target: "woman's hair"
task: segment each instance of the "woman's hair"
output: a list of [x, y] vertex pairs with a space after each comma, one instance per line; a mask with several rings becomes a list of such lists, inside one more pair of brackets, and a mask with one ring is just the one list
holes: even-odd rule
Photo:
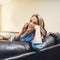
[[47, 32], [45, 28], [45, 24], [43, 19], [39, 14], [35, 14], [31, 16], [34, 17], [35, 16], [37, 18], [38, 24], [40, 27], [41, 31], [40, 31], [42, 36], [44, 37], [42, 38], [46, 37], [47, 33]]

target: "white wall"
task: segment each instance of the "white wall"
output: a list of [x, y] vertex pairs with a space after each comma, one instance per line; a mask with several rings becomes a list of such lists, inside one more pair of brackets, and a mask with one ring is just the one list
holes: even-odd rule
[[1, 30], [1, 4], [0, 6], [0, 32]]
[[13, 0], [7, 3], [2, 5], [2, 31], [21, 31], [21, 29], [23, 25], [26, 21], [29, 21], [29, 19], [33, 14], [37, 13], [41, 15], [44, 19], [46, 26], [47, 31], [52, 32], [60, 32], [60, 26], [59, 28], [60, 22], [60, 1], [58, 0]]

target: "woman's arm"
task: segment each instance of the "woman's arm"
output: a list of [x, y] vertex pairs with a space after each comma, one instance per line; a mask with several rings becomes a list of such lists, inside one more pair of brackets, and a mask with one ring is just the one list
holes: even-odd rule
[[35, 36], [32, 42], [32, 46], [34, 50], [39, 51], [40, 51], [41, 48], [42, 50], [43, 45], [41, 35], [40, 31], [40, 27], [38, 26], [35, 27], [36, 32], [35, 30]]
[[35, 36], [33, 42], [34, 43], [42, 43], [42, 40], [40, 30], [40, 26], [36, 25], [35, 28]]
[[21, 35], [25, 35], [27, 32], [26, 31], [29, 23], [25, 23], [23, 27], [21, 32], [17, 35], [16, 34], [15, 38], [17, 41], [19, 39]]

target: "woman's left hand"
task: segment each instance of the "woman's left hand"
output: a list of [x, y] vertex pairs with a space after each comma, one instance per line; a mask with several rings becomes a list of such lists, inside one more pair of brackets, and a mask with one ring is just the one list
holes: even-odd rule
[[36, 25], [34, 26], [35, 30], [40, 30], [40, 26], [38, 25]]

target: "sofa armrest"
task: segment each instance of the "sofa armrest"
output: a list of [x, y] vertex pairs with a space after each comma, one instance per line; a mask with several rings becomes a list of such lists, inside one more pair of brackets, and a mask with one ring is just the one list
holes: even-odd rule
[[58, 45], [55, 45], [41, 49], [39, 52], [32, 51], [34, 52], [28, 52], [24, 54], [18, 55], [17, 55], [13, 57], [5, 58], [8, 60], [12, 60], [16, 59], [21, 60], [60, 60], [60, 44], [56, 44]]
[[32, 48], [30, 44], [32, 43], [28, 42], [21, 42], [17, 41], [19, 42], [13, 41], [15, 42], [11, 42], [5, 41], [7, 42], [1, 42], [0, 40], [0, 59], [2, 59], [10, 57], [19, 55], [23, 54], [27, 52], [29, 52], [33, 49]]

